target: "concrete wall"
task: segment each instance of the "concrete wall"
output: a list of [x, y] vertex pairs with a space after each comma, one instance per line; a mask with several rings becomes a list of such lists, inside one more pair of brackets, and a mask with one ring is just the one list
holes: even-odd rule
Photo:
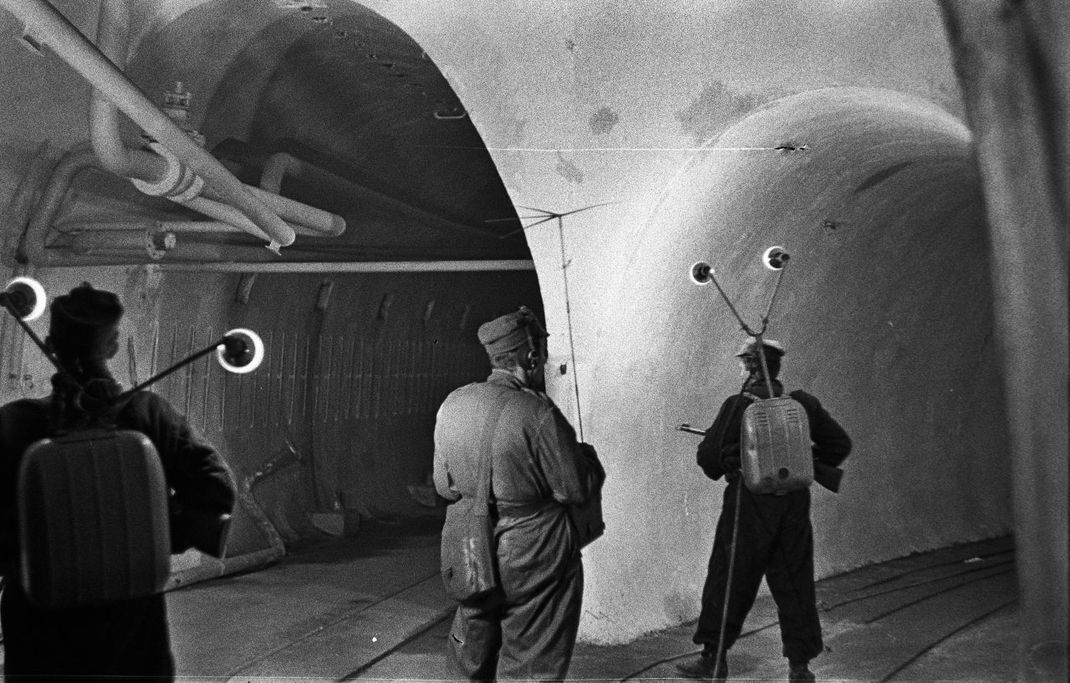
[[1019, 675], [1022, 680], [1064, 680], [1069, 673], [1068, 657], [1070, 553], [1068, 549], [1068, 478], [1070, 355], [1068, 344], [1068, 230], [1070, 226], [1070, 72], [1070, 6], [1057, 0], [1016, 5], [993, 2], [941, 1], [959, 76], [964, 84], [970, 122], [977, 135], [977, 151], [990, 219], [993, 278], [998, 305], [997, 338], [1001, 347], [1009, 407], [1011, 452], [1014, 460], [1014, 493], [1022, 619]]

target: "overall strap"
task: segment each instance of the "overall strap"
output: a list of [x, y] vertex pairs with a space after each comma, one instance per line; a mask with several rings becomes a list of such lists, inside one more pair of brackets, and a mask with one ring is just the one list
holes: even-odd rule
[[[511, 397], [505, 397], [495, 405], [488, 408], [488, 418], [483, 427], [481, 434], [481, 446], [480, 455], [477, 461], [477, 481], [475, 514], [486, 517], [489, 513], [489, 502], [492, 485], [492, 450], [493, 440], [504, 409], [508, 406]], [[491, 395], [495, 398], [500, 398], [504, 391], [500, 390]], [[485, 397], [483, 403], [490, 403], [490, 397]]]

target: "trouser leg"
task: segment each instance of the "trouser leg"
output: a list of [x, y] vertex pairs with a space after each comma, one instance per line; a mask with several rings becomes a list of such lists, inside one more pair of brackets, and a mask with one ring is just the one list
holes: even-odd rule
[[725, 589], [728, 579], [736, 495], [743, 495], [740, 504], [740, 523], [737, 531], [736, 546], [724, 633], [724, 650], [731, 648], [741, 633], [746, 617], [754, 602], [764, 573], [768, 542], [767, 535], [756, 521], [751, 493], [741, 489], [741, 484], [737, 483], [726, 492], [724, 505], [718, 522], [714, 545], [703, 590], [701, 611], [693, 641], [712, 651], [718, 647], [724, 610]]
[[539, 590], [526, 596], [524, 601], [508, 605], [502, 623], [503, 641], [498, 669], [499, 679], [548, 680], [562, 680], [566, 677], [572, 656], [582, 609], [583, 575], [582, 565], [578, 557], [565, 568], [563, 576], [543, 583]]
[[463, 604], [458, 606], [448, 637], [448, 650], [452, 660], [460, 673], [472, 681], [494, 681], [502, 637], [500, 624], [501, 614], [501, 598], [496, 596], [475, 604]]
[[813, 559], [813, 536], [809, 513], [809, 492], [800, 492], [791, 503], [790, 509], [782, 519], [778, 541], [771, 557], [767, 574], [767, 581], [778, 609], [784, 654], [791, 662], [806, 662], [824, 651], [820, 621], [816, 605]]

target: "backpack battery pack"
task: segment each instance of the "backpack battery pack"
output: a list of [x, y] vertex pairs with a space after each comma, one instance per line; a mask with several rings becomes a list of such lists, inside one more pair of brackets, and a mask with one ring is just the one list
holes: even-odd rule
[[781, 494], [810, 487], [814, 476], [812, 448], [808, 417], [802, 405], [791, 397], [783, 396], [776, 398], [754, 400], [744, 411], [741, 430], [741, 466], [744, 483], [750, 491], [759, 494]]
[[154, 446], [144, 434], [134, 431], [95, 429], [37, 441], [28, 448], [19, 469], [17, 503], [22, 587], [31, 600], [42, 607], [55, 608], [97, 605], [159, 593], [163, 589], [170, 571], [170, 536], [168, 510], [168, 491], [162, 465]]

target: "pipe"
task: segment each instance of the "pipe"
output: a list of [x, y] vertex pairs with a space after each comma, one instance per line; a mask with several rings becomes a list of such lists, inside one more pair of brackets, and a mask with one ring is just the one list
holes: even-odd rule
[[245, 185], [247, 190], [262, 201], [285, 221], [301, 225], [307, 228], [297, 234], [309, 234], [336, 237], [344, 233], [346, 229], [346, 222], [341, 216], [294, 200], [273, 192], [250, 185]]
[[454, 233], [458, 232], [477, 235], [486, 238], [499, 239], [500, 235], [490, 229], [458, 223], [390, 196], [381, 193], [343, 177], [304, 161], [286, 152], [279, 152], [270, 155], [264, 164], [261, 176], [261, 187], [276, 189], [281, 187], [282, 179], [285, 175], [302, 176], [311, 176], [318, 175], [344, 187], [346, 192], [357, 199], [411, 218], [428, 227]]
[[46, 44], [95, 88], [101, 91], [131, 119], [161, 144], [173, 152], [211, 187], [213, 192], [238, 208], [272, 239], [268, 247], [273, 250], [293, 244], [295, 232], [260, 201], [251, 195], [242, 183], [214, 157], [192, 140], [186, 132], [162, 112], [65, 17], [45, 0], [0, 0], [1, 5], [26, 24], [26, 28], [38, 41]]
[[[274, 206], [285, 207], [287, 202], [295, 206], [295, 211], [286, 210], [280, 214], [288, 220], [291, 216], [296, 217], [295, 222], [287, 223], [296, 234], [307, 236], [336, 236], [344, 232], [346, 225], [344, 220], [340, 217], [288, 199], [284, 197], [275, 197], [279, 201]], [[198, 197], [181, 203], [196, 211], [217, 221], [234, 227], [223, 230], [229, 232], [236, 228], [247, 233], [258, 228], [241, 212], [226, 204], [202, 197]], [[311, 225], [303, 219], [313, 218], [313, 212], [320, 212], [322, 217], [314, 220], [320, 225]], [[210, 225], [216, 221], [203, 222]]]
[[[74, 234], [95, 231], [121, 232], [126, 231], [139, 231], [168, 232], [184, 234], [245, 234], [249, 231], [223, 220], [151, 220], [107, 221], [96, 222], [76, 220], [63, 222], [54, 226], [57, 232], [64, 234]], [[317, 235], [309, 227], [298, 224], [289, 224], [298, 235]], [[205, 200], [215, 205], [214, 211], [218, 207], [225, 207], [236, 213], [241, 214], [236, 209], [210, 200]], [[244, 220], [249, 220], [242, 215]]]
[[160, 267], [166, 271], [276, 273], [395, 273], [408, 272], [417, 273], [440, 272], [481, 272], [534, 271], [534, 263], [530, 260], [464, 260], [458, 261], [413, 261], [321, 262], [303, 262], [281, 263], [277, 262], [247, 263], [224, 262], [187, 264], [171, 263], [161, 263]]
[[[166, 176], [168, 161], [154, 154], [137, 150], [128, 150], [122, 142], [117, 117], [117, 107], [97, 89], [91, 89], [89, 116], [90, 139], [103, 167], [120, 176], [137, 178], [153, 182], [161, 181]], [[97, 37], [97, 44], [103, 55], [121, 70], [125, 69], [129, 27], [129, 9], [124, 1], [102, 0], [99, 13]]]
[[[66, 246], [62, 257], [49, 265], [53, 268], [82, 268], [98, 266], [128, 266], [159, 265], [161, 261], [151, 258], [144, 248], [128, 250], [109, 248], [95, 249], [88, 254], [73, 254]], [[167, 252], [167, 262], [181, 262], [186, 265], [220, 262], [233, 263], [225, 253], [224, 245], [215, 246], [211, 245], [180, 243]], [[262, 259], [275, 258], [265, 251]]]
[[156, 261], [177, 246], [177, 239], [174, 233], [165, 231], [147, 229], [142, 231], [128, 231], [99, 230], [78, 232], [70, 237], [69, 249], [76, 254], [91, 255], [100, 251], [115, 252], [130, 252], [134, 255], [144, 255]]
[[203, 197], [195, 197], [180, 203], [193, 210], [221, 222], [229, 224], [241, 230], [262, 238], [267, 237], [255, 224], [239, 210], [227, 204]]
[[[79, 254], [57, 254], [55, 250], [46, 246], [46, 239], [75, 177], [84, 170], [94, 169], [102, 171], [99, 158], [89, 146], [83, 144], [72, 148], [57, 162], [28, 222], [26, 229], [20, 238], [15, 257], [17, 263], [47, 266], [135, 265], [155, 262], [156, 258], [146, 245], [131, 250], [130, 245], [116, 247], [95, 243], [90, 248], [93, 255]], [[183, 257], [189, 260], [202, 258], [209, 261], [218, 261], [224, 258], [221, 248], [196, 245], [196, 248], [187, 247], [183, 249]], [[143, 222], [139, 224], [131, 223], [106, 224], [104, 228], [118, 230], [131, 229], [144, 230], [158, 226], [167, 227], [167, 223]], [[244, 215], [231, 207], [225, 207], [252, 225]], [[78, 229], [79, 223], [63, 225], [69, 231]]]
[[[56, 250], [46, 246], [46, 238], [62, 206], [65, 197], [77, 175], [85, 170], [94, 169], [102, 171], [98, 157], [91, 148], [83, 144], [71, 149], [57, 162], [28, 223], [26, 230], [20, 238], [15, 257], [18, 263], [58, 267], [69, 266], [76, 267], [96, 265], [136, 265], [156, 262], [157, 258], [144, 242], [138, 247], [132, 247], [127, 242], [122, 245], [109, 245], [94, 243], [87, 248], [87, 254], [57, 254]], [[222, 249], [205, 245], [202, 249], [186, 247], [183, 251], [184, 258], [191, 260], [202, 258], [211, 261], [223, 260]], [[138, 229], [143, 230], [154, 223], [142, 223]], [[137, 239], [145, 240], [144, 234]], [[228, 206], [235, 213], [241, 213]]]
[[16, 250], [16, 261], [23, 264], [30, 263], [37, 265], [58, 265], [45, 248], [45, 239], [51, 225], [59, 211], [63, 200], [75, 176], [84, 170], [99, 167], [99, 161], [93, 150], [83, 145], [74, 148], [65, 154], [56, 165], [41, 196], [35, 207], [31, 218]]

